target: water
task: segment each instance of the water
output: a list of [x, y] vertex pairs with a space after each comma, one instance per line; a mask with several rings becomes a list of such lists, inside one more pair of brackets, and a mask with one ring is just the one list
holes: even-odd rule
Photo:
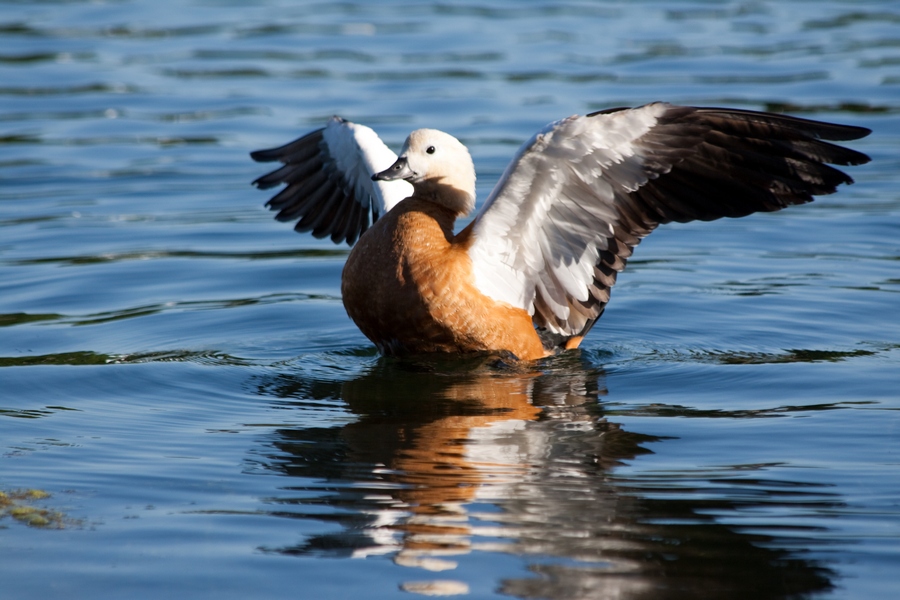
[[[8, 496], [0, 521], [0, 598], [397, 598], [429, 594], [533, 598], [894, 598], [900, 561], [900, 303], [900, 13], [891, 2], [529, 2], [439, 3], [163, 2], [0, 2], [0, 490]], [[874, 160], [850, 171], [858, 183], [808, 206], [738, 220], [663, 227], [641, 245], [582, 351], [549, 360], [530, 370], [469, 360], [382, 361], [343, 313], [338, 284], [347, 249], [293, 233], [261, 207], [267, 197], [248, 185], [262, 171], [246, 153], [285, 142], [336, 114], [371, 125], [396, 149], [413, 127], [434, 126], [458, 135], [473, 151], [483, 200], [518, 145], [542, 125], [565, 115], [655, 100], [776, 110], [873, 128], [874, 135], [851, 144]]]

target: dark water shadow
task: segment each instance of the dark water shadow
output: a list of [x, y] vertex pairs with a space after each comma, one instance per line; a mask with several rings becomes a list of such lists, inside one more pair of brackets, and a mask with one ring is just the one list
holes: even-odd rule
[[791, 481], [737, 480], [733, 473], [712, 475], [702, 488], [659, 478], [631, 478], [616, 474], [617, 467], [646, 453], [663, 438], [632, 432], [606, 419], [600, 398], [606, 394], [604, 372], [576, 354], [550, 360], [538, 370], [521, 369], [492, 360], [380, 360], [357, 378], [348, 380], [284, 373], [257, 381], [259, 394], [276, 398], [278, 408], [301, 410], [333, 404], [351, 412], [352, 423], [282, 428], [267, 437], [255, 460], [261, 468], [297, 478], [297, 486], [286, 480], [285, 495], [267, 500], [275, 507], [269, 513], [283, 518], [316, 520], [336, 526], [338, 530], [309, 536], [288, 547], [266, 547], [263, 552], [344, 559], [389, 554], [396, 564], [440, 573], [445, 581], [466, 554], [504, 553], [522, 556], [532, 576], [497, 581], [497, 592], [521, 598], [798, 598], [833, 588], [834, 571], [804, 553], [806, 548], [823, 545], [821, 531], [811, 532], [773, 519], [769, 528], [724, 525], [715, 515], [802, 505], [812, 511], [834, 508], [840, 500], [820, 485]]

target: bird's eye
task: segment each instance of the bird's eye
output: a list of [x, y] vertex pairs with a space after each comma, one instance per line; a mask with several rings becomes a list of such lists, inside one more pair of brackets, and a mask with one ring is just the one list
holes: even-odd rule
[[434, 146], [430, 146], [426, 149], [426, 153], [430, 154], [434, 154], [435, 151], [435, 147]]

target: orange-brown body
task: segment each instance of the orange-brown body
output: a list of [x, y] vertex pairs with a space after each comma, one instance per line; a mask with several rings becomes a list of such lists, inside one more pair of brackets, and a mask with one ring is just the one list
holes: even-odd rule
[[531, 317], [525, 310], [488, 298], [475, 287], [471, 261], [467, 253], [472, 228], [467, 228], [454, 236], [452, 229], [457, 213], [433, 201], [414, 196], [403, 201], [378, 220], [359, 240], [351, 252], [342, 274], [342, 294], [346, 311], [360, 329], [385, 354], [432, 352], [509, 351], [521, 360], [534, 360], [547, 355], [532, 323]]

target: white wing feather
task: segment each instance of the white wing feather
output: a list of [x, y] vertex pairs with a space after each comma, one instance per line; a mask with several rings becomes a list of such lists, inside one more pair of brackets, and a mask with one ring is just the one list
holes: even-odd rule
[[[650, 106], [591, 118], [575, 116], [550, 124], [523, 145], [495, 188], [473, 225], [473, 242], [470, 248], [476, 286], [489, 297], [529, 311], [533, 315], [535, 311], [535, 295], [539, 292], [558, 320], [569, 321], [572, 310], [568, 298], [588, 302], [599, 250], [604, 249], [615, 232], [619, 217], [613, 207], [614, 194], [613, 181], [632, 191], [648, 181], [633, 141], [649, 132], [665, 108], [662, 104]], [[551, 324], [549, 328], [553, 332], [573, 334]]]
[[332, 116], [323, 133], [323, 137], [328, 153], [334, 160], [335, 166], [351, 183], [358, 198], [370, 197], [377, 205], [379, 214], [384, 214], [404, 199], [412, 195], [413, 188], [411, 184], [403, 180], [385, 181], [373, 181], [371, 176], [390, 167], [397, 160], [397, 155], [387, 147], [373, 129]]

